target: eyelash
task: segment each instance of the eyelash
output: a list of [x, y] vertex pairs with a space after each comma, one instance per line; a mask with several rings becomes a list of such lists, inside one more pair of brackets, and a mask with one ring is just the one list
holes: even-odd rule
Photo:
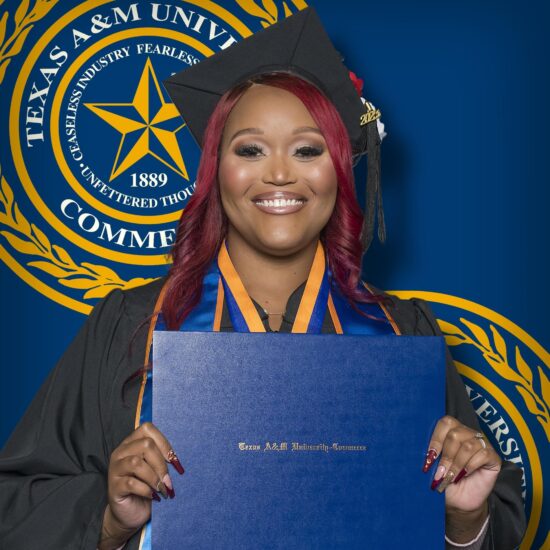
[[321, 147], [311, 146], [301, 146], [303, 147], [299, 147], [296, 151], [296, 155], [299, 151], [300, 152], [300, 156], [303, 157], [310, 158], [319, 156], [323, 153], [323, 149]]
[[256, 157], [263, 153], [262, 148], [257, 145], [245, 145], [239, 146], [236, 150], [236, 155], [244, 157]]
[[[264, 154], [263, 149], [259, 146], [255, 144], [248, 144], [240, 146], [236, 150], [236, 154], [239, 156], [256, 158], [260, 155]], [[323, 153], [323, 149], [321, 147], [309, 146], [302, 146], [297, 148], [294, 154], [299, 157], [304, 158], [313, 158], [319, 156]]]

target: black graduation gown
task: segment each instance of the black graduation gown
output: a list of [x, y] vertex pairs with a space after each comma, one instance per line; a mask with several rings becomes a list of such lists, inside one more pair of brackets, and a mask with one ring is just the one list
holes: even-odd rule
[[[39, 391], [0, 454], [0, 550], [27, 550], [96, 549], [106, 502], [106, 479], [110, 454], [133, 429], [139, 388], [138, 379], [126, 384], [127, 378], [143, 366], [149, 319], [164, 280], [160, 280], [129, 291], [114, 291], [96, 306], [79, 333]], [[490, 499], [490, 524], [482, 549], [513, 549], [519, 544], [525, 529], [525, 519], [521, 491], [521, 471], [514, 464], [505, 462]], [[440, 335], [437, 324], [427, 305], [419, 300], [402, 300], [392, 297], [388, 308], [404, 335]], [[447, 364], [446, 412], [474, 429], [479, 429], [477, 419], [449, 353]], [[126, 544], [129, 550], [138, 549], [139, 533]]]

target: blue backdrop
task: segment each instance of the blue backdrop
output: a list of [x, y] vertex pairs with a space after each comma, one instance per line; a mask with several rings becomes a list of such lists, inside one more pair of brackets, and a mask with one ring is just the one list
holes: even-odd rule
[[[540, 400], [534, 405], [514, 393], [516, 386], [502, 384], [529, 425], [542, 463], [548, 455], [548, 355], [549, 334], [546, 310], [550, 307], [548, 246], [550, 194], [546, 166], [550, 112], [550, 81], [548, 67], [550, 8], [541, 0], [528, 3], [465, 0], [444, 2], [392, 0], [374, 3], [349, 3], [318, 0], [313, 3], [350, 69], [365, 80], [364, 95], [380, 109], [388, 135], [382, 147], [382, 178], [388, 237], [386, 245], [374, 244], [365, 260], [365, 278], [378, 287], [404, 293], [437, 293], [432, 302], [437, 314], [449, 321], [475, 309], [453, 299], [440, 299], [442, 295], [461, 298], [498, 313], [529, 337], [530, 346], [524, 353], [534, 373], [530, 387]], [[2, 445], [52, 367], [84, 321], [83, 313], [97, 300], [84, 298], [79, 287], [51, 281], [51, 273], [29, 265], [28, 250], [7, 236], [16, 220], [20, 231], [24, 224], [14, 211], [5, 186], [0, 207], [1, 330], [0, 441]], [[17, 82], [42, 39], [46, 55], [56, 45], [71, 44], [75, 34], [48, 43], [43, 33], [73, 8], [82, 8], [81, 19], [71, 25], [90, 36], [80, 44], [79, 54], [99, 37], [90, 31], [90, 15], [111, 9], [113, 2], [20, 2], [9, 0], [0, 6], [0, 164], [2, 175], [29, 222], [44, 230], [52, 225], [22, 185], [13, 135], [25, 139], [24, 113], [39, 64], [26, 82]], [[240, 2], [223, 2], [223, 7], [254, 32], [303, 4], [299, 2]], [[146, 267], [143, 259], [122, 262], [80, 249], [81, 261], [109, 265], [123, 278], [159, 276], [166, 266]], [[26, 148], [22, 156], [32, 154], [32, 178], [42, 177], [42, 195], [55, 193], [62, 176], [53, 174], [48, 151]], [[542, 503], [542, 477], [538, 486], [532, 465], [526, 467], [528, 505], [535, 509], [538, 491]], [[213, 20], [230, 25], [226, 12], [214, 11], [212, 2], [180, 2], [181, 6], [210, 10]], [[549, 528], [538, 522], [532, 529], [533, 547], [542, 547]], [[156, 67], [159, 80], [182, 66], [161, 61]], [[65, 292], [82, 307], [70, 308], [51, 296]], [[356, 170], [361, 198], [365, 171], [364, 160]], [[64, 249], [71, 251], [71, 237], [58, 231]], [[189, 143], [190, 168], [196, 164], [196, 152]], [[462, 304], [459, 313], [445, 316], [445, 307], [457, 307]], [[34, 9], [39, 15], [31, 26], [25, 18]], [[473, 378], [471, 388], [477, 391], [484, 383]], [[53, 101], [58, 75], [51, 76]], [[150, 9], [149, 2], [135, 2], [139, 9]], [[127, 14], [130, 2], [116, 2]], [[11, 227], [5, 210], [9, 205], [13, 219]], [[40, 241], [40, 235], [30, 228], [27, 233]], [[533, 450], [524, 443], [532, 463]], [[508, 339], [511, 351], [519, 343]], [[167, 22], [164, 27], [182, 31]], [[143, 20], [131, 24], [138, 30]], [[55, 291], [43, 291], [42, 284]]]

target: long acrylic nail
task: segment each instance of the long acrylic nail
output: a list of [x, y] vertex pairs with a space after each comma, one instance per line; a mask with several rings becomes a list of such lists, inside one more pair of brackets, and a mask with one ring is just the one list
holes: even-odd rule
[[443, 479], [442, 483], [440, 483], [436, 490], [440, 493], [443, 493], [446, 489], [454, 480], [456, 476], [455, 476], [454, 472], [450, 471], [448, 471]]
[[171, 478], [170, 478], [169, 474], [166, 474], [163, 479], [163, 482], [166, 488], [169, 498], [172, 499], [175, 497], [175, 493], [172, 482]]
[[454, 480], [454, 483], [458, 483], [466, 474], [467, 472], [465, 468], [463, 468], [458, 474]]
[[434, 478], [431, 485], [431, 489], [434, 490], [440, 485], [444, 478], [445, 473], [446, 469], [445, 466], [439, 465], [435, 473]]
[[180, 475], [184, 474], [184, 469], [175, 453], [171, 448], [168, 454], [168, 460]]
[[431, 467], [435, 460], [437, 456], [437, 453], [435, 449], [431, 448], [432, 449], [429, 449], [426, 455], [425, 460], [423, 467], [423, 472], [426, 473]]
[[435, 490], [441, 483], [443, 479], [443, 478], [438, 479], [440, 480], [432, 480], [431, 486], [431, 490]]
[[156, 491], [153, 491], [151, 496], [152, 498], [152, 500], [159, 502], [161, 501], [161, 499]]
[[165, 485], [162, 481], [159, 481], [156, 488], [157, 490], [162, 496], [165, 499], [169, 498], [169, 494]]

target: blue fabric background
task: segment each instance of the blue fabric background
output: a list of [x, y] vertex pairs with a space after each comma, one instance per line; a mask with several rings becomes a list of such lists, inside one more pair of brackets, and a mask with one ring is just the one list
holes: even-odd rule
[[[447, 2], [391, 0], [375, 3], [336, 2], [317, 0], [314, 4], [349, 68], [365, 80], [365, 96], [381, 109], [388, 134], [382, 149], [382, 176], [388, 235], [387, 245], [374, 244], [365, 261], [365, 279], [383, 289], [436, 291], [472, 300], [504, 315], [548, 348], [549, 340], [546, 312], [550, 307], [548, 244], [550, 195], [546, 170], [550, 108], [550, 77], [548, 67], [550, 8], [541, 0], [532, 2], [452, 0]], [[84, 321], [84, 316], [61, 306], [32, 289], [0, 261], [0, 298], [3, 313], [0, 317], [1, 374], [0, 393], [0, 446], [4, 442], [44, 379]], [[16, 65], [9, 67], [0, 91], [0, 163], [9, 156], [7, 118]], [[356, 168], [361, 197], [365, 175], [365, 161]], [[70, 8], [59, 4], [47, 17], [54, 18]], [[12, 13], [19, 3], [12, 0], [1, 5]], [[29, 49], [41, 30], [38, 25], [25, 47]], [[228, 10], [238, 10], [236, 2], [223, 3]]]

